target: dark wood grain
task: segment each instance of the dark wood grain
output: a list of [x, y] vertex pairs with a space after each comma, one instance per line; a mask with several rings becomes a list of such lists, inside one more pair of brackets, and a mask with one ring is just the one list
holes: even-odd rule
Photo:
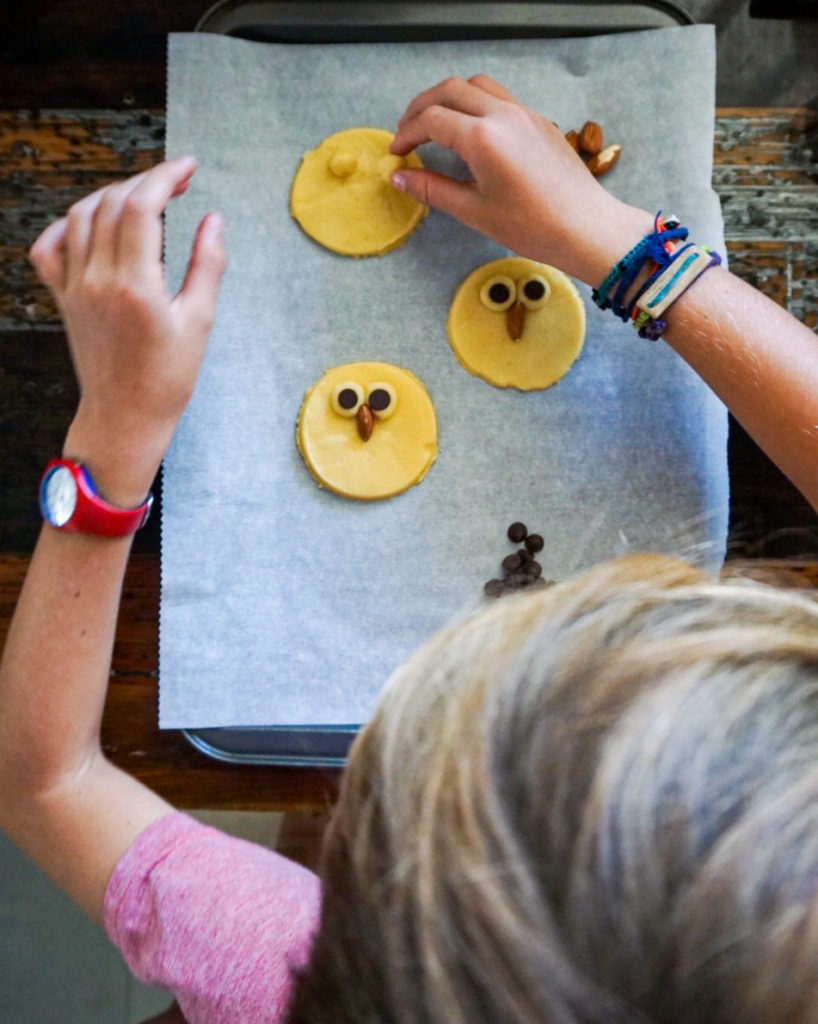
[[167, 33], [192, 31], [201, 15], [212, 5], [206, 0], [129, 0], [125, 3], [111, 3], [107, 0], [34, 0], [22, 4], [9, 1], [3, 4], [0, 30], [0, 102], [8, 108], [67, 107], [90, 107], [116, 109], [164, 105]]

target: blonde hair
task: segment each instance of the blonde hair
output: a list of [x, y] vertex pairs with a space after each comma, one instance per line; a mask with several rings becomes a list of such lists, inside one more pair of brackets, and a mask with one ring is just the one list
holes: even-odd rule
[[310, 963], [297, 983], [290, 1024], [348, 1021], [441, 1024], [580, 1024], [649, 1021], [765, 1023], [818, 1021], [818, 610], [809, 599], [756, 584], [718, 584], [676, 559], [641, 556], [611, 562], [559, 587], [503, 599], [435, 637], [398, 670], [387, 686], [377, 713], [355, 743], [323, 852], [323, 918]]

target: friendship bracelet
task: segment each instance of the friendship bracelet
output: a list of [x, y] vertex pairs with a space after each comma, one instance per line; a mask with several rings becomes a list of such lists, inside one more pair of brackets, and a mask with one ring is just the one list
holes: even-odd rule
[[642, 296], [656, 281], [665, 271], [671, 265], [685, 252], [694, 247], [692, 243], [687, 243], [674, 251], [664, 265], [656, 265], [654, 270], [644, 283], [641, 286], [634, 297], [630, 299], [628, 304], [630, 308], [630, 318], [635, 319], [638, 313], [638, 301]]
[[[631, 319], [640, 337], [656, 341], [668, 326], [662, 315], [705, 271], [722, 262], [720, 256], [692, 243], [676, 248], [672, 243], [677, 240], [687, 240], [688, 232], [674, 215], [662, 221], [660, 212], [655, 216], [653, 232], [645, 236], [620, 260], [615, 264], [600, 286], [592, 291], [593, 302], [601, 309], [612, 308], [613, 313], [624, 321]], [[627, 295], [645, 265], [650, 260], [653, 264], [647, 279], [642, 284], [633, 298], [628, 300]], [[609, 292], [616, 286], [613, 296], [609, 298]]]
[[[697, 272], [687, 279], [685, 284], [677, 285], [670, 300], [664, 303], [665, 310], [673, 303], [705, 272], [712, 267], [722, 264], [721, 257], [716, 253], [711, 253], [707, 250], [700, 250], [710, 257], [707, 264], [697, 266]], [[651, 340], [657, 340], [663, 333], [667, 325], [665, 320], [651, 318], [648, 313], [648, 319], [638, 330], [639, 336]], [[641, 311], [637, 319], [641, 317]]]
[[660, 317], [700, 275], [712, 266], [719, 264], [721, 260], [719, 255], [693, 245], [690, 250], [681, 254], [679, 259], [673, 261], [638, 298], [635, 303], [636, 308], [646, 313], [653, 319]]
[[[653, 232], [645, 236], [620, 260], [616, 263], [600, 286], [592, 291], [592, 298], [596, 305], [603, 310], [613, 306], [616, 315], [625, 320], [629, 317], [622, 304], [626, 294], [644, 265], [649, 259], [661, 266], [667, 265], [668, 257], [668, 244], [677, 239], [687, 239], [688, 230], [680, 226], [678, 219], [670, 217], [660, 226], [661, 211], [655, 216]], [[612, 301], [607, 295], [616, 282], [620, 282]]]
[[652, 260], [656, 269], [651, 276], [660, 272], [676, 258], [678, 250], [666, 250], [667, 242], [660, 246], [659, 242], [664, 236], [670, 241], [677, 237], [683, 239], [687, 237], [687, 229], [679, 228], [661, 232], [656, 232], [654, 236], [650, 236], [651, 242], [648, 247], [648, 257], [640, 263], [635, 262], [624, 272], [611, 302], [611, 307], [614, 314], [624, 322], [630, 320], [630, 309], [634, 306], [632, 302], [625, 306], [625, 297], [647, 261]]

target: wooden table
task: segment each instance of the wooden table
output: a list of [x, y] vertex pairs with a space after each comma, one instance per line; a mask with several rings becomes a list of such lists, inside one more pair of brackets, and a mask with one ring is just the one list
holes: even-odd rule
[[[35, 495], [40, 472], [47, 459], [58, 450], [77, 397], [56, 308], [25, 262], [25, 251], [43, 227], [78, 198], [103, 183], [150, 166], [163, 156], [164, 117], [157, 107], [34, 109], [38, 87], [32, 84], [34, 99], [26, 109], [0, 111], [0, 441], [3, 455], [3, 482], [0, 491], [0, 637], [4, 636], [39, 526]], [[126, 580], [103, 728], [104, 747], [110, 758], [180, 807], [294, 810], [324, 808], [336, 793], [337, 773], [315, 770], [237, 767], [210, 761], [192, 749], [180, 733], [157, 731], [157, 633], [159, 578], [159, 515], [138, 537]], [[801, 109], [719, 109], [716, 128], [714, 185], [722, 200], [732, 270], [818, 329], [818, 177], [813, 153], [818, 150], [816, 116]], [[730, 554], [768, 561], [795, 556], [802, 578], [818, 581], [818, 523], [807, 503], [733, 423], [729, 451], [732, 482]]]

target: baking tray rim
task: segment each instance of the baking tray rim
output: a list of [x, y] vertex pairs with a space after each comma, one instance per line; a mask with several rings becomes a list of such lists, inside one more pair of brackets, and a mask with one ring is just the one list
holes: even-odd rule
[[[259, 22], [238, 23], [226, 31], [223, 23], [225, 16], [235, 11], [237, 16], [245, 11], [249, 14], [265, 6], [270, 13], [297, 13], [297, 18], [264, 21], [265, 26], [298, 27], [331, 32], [347, 27], [391, 30], [398, 26], [414, 28], [424, 25], [438, 29], [465, 24], [465, 19], [456, 16], [475, 8], [492, 12], [484, 26], [485, 30], [506, 28], [510, 39], [515, 31], [548, 27], [537, 22], [524, 19], [505, 26], [500, 14], [546, 14], [549, 9], [572, 9], [600, 13], [604, 8], [612, 13], [617, 9], [648, 8], [659, 14], [665, 14], [678, 26], [697, 24], [693, 15], [676, 0], [502, 0], [492, 3], [484, 3], [477, 0], [422, 0], [394, 5], [378, 0], [372, 3], [351, 0], [344, 4], [327, 4], [319, 2], [295, 3], [279, 0], [217, 0], [201, 15], [193, 30], [240, 36]], [[369, 10], [386, 13], [394, 7], [398, 7], [404, 20], [393, 19], [380, 23], [373, 21], [332, 21], [321, 16], [325, 7], [335, 17], [343, 13], [344, 8], [353, 13]], [[607, 34], [613, 31], [630, 31], [661, 28], [661, 25], [636, 25], [605, 29], [596, 25], [596, 34]], [[591, 23], [560, 26], [560, 35], [570, 35], [571, 28], [584, 35], [594, 34], [594, 27]], [[309, 39], [302, 42], [378, 42], [375, 38], [338, 40], [330, 38]], [[446, 19], [431, 24], [419, 18], [432, 12], [446, 12]], [[280, 42], [295, 43], [291, 38]]]

